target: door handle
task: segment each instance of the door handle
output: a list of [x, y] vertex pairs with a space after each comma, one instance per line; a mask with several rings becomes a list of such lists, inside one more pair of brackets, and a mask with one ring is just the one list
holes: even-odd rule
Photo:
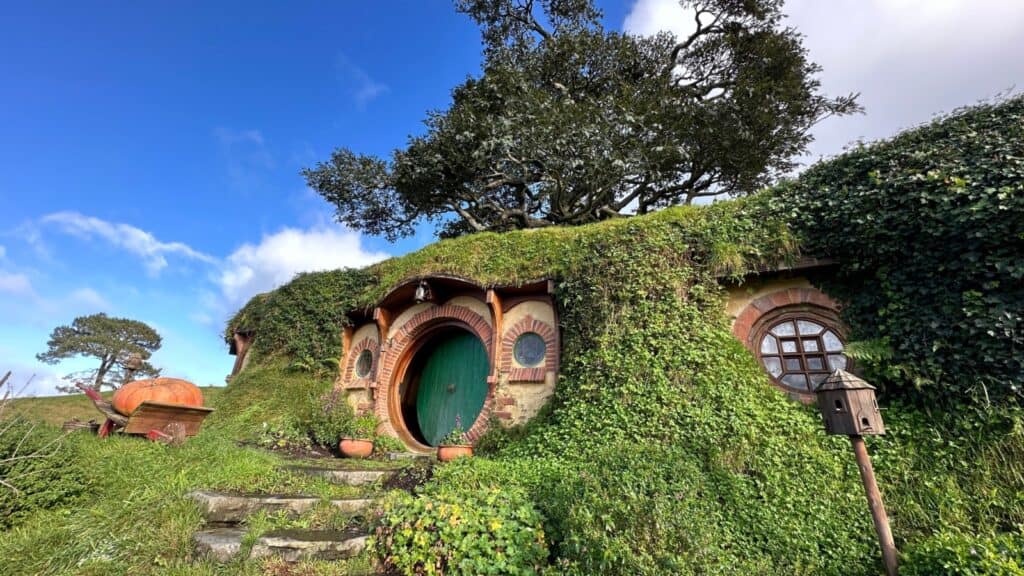
[[456, 389], [455, 384], [451, 383], [450, 382], [447, 386], [447, 391], [450, 393], [454, 393]]

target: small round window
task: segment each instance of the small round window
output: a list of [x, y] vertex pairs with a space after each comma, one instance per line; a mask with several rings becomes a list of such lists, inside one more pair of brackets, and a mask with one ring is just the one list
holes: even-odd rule
[[844, 345], [837, 332], [815, 319], [807, 318], [791, 318], [774, 323], [759, 341], [759, 353], [763, 366], [777, 382], [788, 388], [803, 392], [811, 391], [836, 369], [847, 369], [847, 358], [843, 353]]
[[543, 338], [539, 334], [532, 332], [527, 332], [519, 336], [514, 343], [514, 359], [521, 365], [527, 367], [533, 367], [539, 365], [544, 361], [546, 353], [546, 344]]
[[373, 363], [373, 353], [368, 349], [364, 349], [357, 358], [355, 366], [355, 373], [358, 378], [365, 378], [370, 375]]

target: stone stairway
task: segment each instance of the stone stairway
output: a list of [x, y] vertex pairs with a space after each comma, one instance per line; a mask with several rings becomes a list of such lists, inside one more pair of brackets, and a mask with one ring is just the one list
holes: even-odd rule
[[[304, 495], [241, 494], [210, 491], [195, 491], [187, 494], [197, 505], [207, 524], [206, 528], [193, 535], [197, 555], [219, 562], [229, 562], [241, 556], [245, 551], [243, 545], [246, 531], [241, 525], [249, 516], [262, 512], [294, 519], [325, 503], [353, 517], [367, 511], [376, 500], [371, 496], [323, 501], [320, 497]], [[248, 552], [248, 558], [255, 559], [275, 556], [286, 562], [298, 562], [306, 560], [337, 560], [351, 558], [358, 555], [365, 549], [367, 536], [365, 528], [353, 527], [341, 530], [283, 529], [264, 533], [257, 538]], [[370, 488], [394, 475], [396, 470], [345, 469], [307, 466], [288, 466], [291, 472], [309, 474], [340, 485]]]

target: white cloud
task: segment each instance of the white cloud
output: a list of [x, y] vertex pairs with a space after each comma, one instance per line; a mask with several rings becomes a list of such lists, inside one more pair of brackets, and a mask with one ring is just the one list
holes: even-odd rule
[[221, 290], [223, 305], [236, 308], [244, 303], [255, 294], [270, 290], [292, 279], [296, 273], [312, 271], [331, 270], [346, 267], [360, 267], [368, 265], [388, 257], [386, 253], [366, 251], [361, 244], [360, 234], [335, 225], [330, 227], [325, 225], [306, 229], [285, 228], [274, 234], [264, 236], [258, 244], [246, 243], [233, 252], [227, 259], [219, 276], [216, 280]]
[[350, 61], [344, 54], [339, 54], [337, 61], [342, 80], [349, 88], [350, 93], [358, 108], [363, 109], [373, 100], [390, 90], [389, 86], [372, 78], [364, 69]]
[[642, 35], [653, 35], [661, 31], [670, 31], [678, 37], [685, 37], [694, 29], [693, 10], [681, 8], [678, 0], [637, 0], [623, 23], [623, 29], [631, 34]]
[[29, 295], [34, 294], [30, 280], [26, 275], [18, 273], [12, 273], [0, 271], [0, 292], [18, 295]]
[[[790, 0], [783, 9], [789, 17], [787, 23], [804, 34], [811, 60], [824, 67], [820, 76], [824, 93], [833, 95], [861, 92], [860, 102], [866, 109], [866, 114], [826, 120], [815, 127], [808, 160], [839, 153], [845, 145], [861, 139], [872, 140], [888, 137], [903, 129], [929, 120], [935, 114], [973, 103], [1024, 83], [1024, 0]], [[692, 11], [681, 10], [677, 0], [637, 0], [623, 24], [625, 31], [648, 35], [663, 29], [681, 35], [693, 29]]]
[[103, 239], [114, 245], [142, 258], [150, 275], [156, 275], [168, 265], [166, 256], [171, 254], [212, 264], [216, 262], [215, 258], [193, 249], [186, 244], [179, 242], [161, 242], [150, 233], [128, 224], [110, 222], [78, 213], [65, 211], [46, 215], [40, 220], [44, 223], [55, 225], [66, 233], [89, 239], [95, 236]]
[[57, 390], [57, 386], [66, 384], [55, 370], [41, 364], [31, 365], [17, 363], [4, 365], [0, 378], [8, 370], [12, 373], [8, 383], [0, 391], [0, 398], [7, 394], [12, 398], [16, 398], [57, 395], [61, 393]]

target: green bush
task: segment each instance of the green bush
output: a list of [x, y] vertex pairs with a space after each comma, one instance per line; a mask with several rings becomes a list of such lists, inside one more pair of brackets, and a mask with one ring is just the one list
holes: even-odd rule
[[343, 391], [338, 389], [333, 389], [316, 398], [316, 400], [310, 403], [310, 410], [305, 423], [311, 437], [316, 444], [335, 449], [341, 437], [350, 437], [354, 428], [356, 419]]
[[901, 573], [905, 576], [1024, 576], [1024, 535], [1018, 532], [998, 535], [967, 535], [956, 533], [941, 533], [908, 546], [902, 556]]
[[384, 501], [372, 543], [387, 568], [406, 575], [457, 574], [469, 576], [483, 575], [525, 575], [538, 573], [547, 562], [548, 552], [541, 517], [520, 488], [491, 486], [469, 493], [436, 486], [432, 489], [414, 496], [404, 492], [393, 493]]
[[77, 457], [74, 450], [67, 445], [74, 440], [64, 438], [60, 432], [46, 425], [35, 425], [22, 419], [0, 420], [0, 479], [11, 486], [0, 485], [0, 529], [5, 529], [17, 524], [36, 511], [61, 507], [70, 504], [85, 492], [84, 472], [82, 463]]
[[861, 147], [810, 168], [795, 181], [772, 190], [772, 207], [800, 237], [806, 252], [839, 259], [838, 275], [821, 279], [826, 291], [844, 302], [843, 315], [857, 340], [874, 340], [886, 350], [871, 379], [891, 397], [894, 392], [924, 404], [970, 400], [989, 402], [1020, 402], [1024, 394], [1024, 226], [1024, 96], [968, 108], [885, 141]]
[[258, 295], [252, 299], [229, 321], [224, 334], [225, 341], [231, 343], [235, 331], [255, 333], [255, 339], [250, 353], [255, 359], [282, 356], [290, 358], [294, 366], [319, 375], [337, 369], [336, 358], [341, 348], [341, 332], [348, 322], [346, 314], [357, 307], [357, 300], [375, 279], [368, 269], [345, 269], [334, 271], [298, 274], [292, 281], [271, 292]]

